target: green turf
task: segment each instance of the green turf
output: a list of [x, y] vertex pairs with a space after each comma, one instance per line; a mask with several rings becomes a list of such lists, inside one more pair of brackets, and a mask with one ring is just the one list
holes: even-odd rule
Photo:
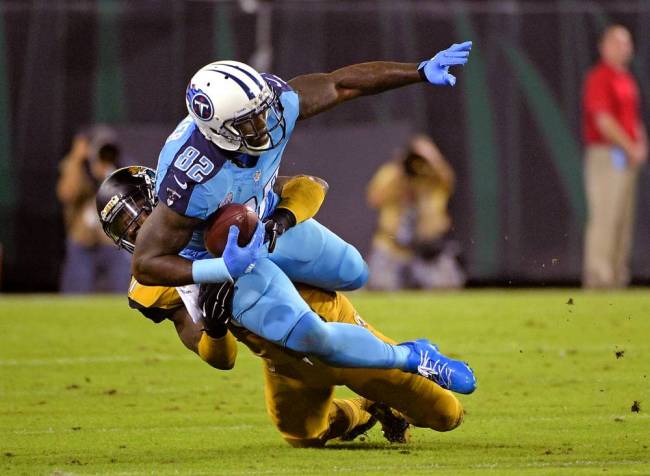
[[[375, 427], [364, 442], [335, 443], [325, 450], [295, 450], [285, 444], [269, 421], [264, 408], [260, 362], [241, 345], [236, 368], [226, 373], [213, 370], [181, 346], [170, 323], [155, 326], [126, 307], [124, 298], [0, 297], [0, 474], [302, 474], [472, 474], [480, 472], [523, 474], [650, 474], [650, 294], [646, 291], [592, 294], [571, 290], [551, 291], [479, 291], [445, 294], [357, 294], [352, 296], [362, 316], [396, 339], [432, 336], [444, 350], [470, 360], [478, 375], [479, 388], [474, 395], [461, 397], [468, 412], [464, 424], [452, 433], [438, 433], [423, 429], [414, 430], [412, 443], [406, 446], [386, 444]], [[642, 401], [640, 413], [630, 412], [634, 400]]]

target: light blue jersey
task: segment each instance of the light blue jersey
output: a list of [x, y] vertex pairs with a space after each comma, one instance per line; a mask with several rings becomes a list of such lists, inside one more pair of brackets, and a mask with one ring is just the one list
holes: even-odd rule
[[[272, 189], [277, 177], [282, 156], [299, 114], [299, 98], [289, 85], [274, 75], [263, 74], [264, 79], [280, 98], [286, 124], [284, 140], [276, 147], [263, 153], [259, 157], [240, 153], [230, 153], [219, 148], [203, 136], [190, 116], [186, 117], [168, 138], [159, 156], [156, 191], [159, 200], [180, 214], [205, 220], [220, 207], [228, 203], [241, 203], [256, 211], [261, 220], [265, 218], [276, 208], [278, 198]], [[198, 227], [187, 247], [193, 256], [206, 250], [203, 243], [203, 227]], [[279, 127], [272, 131], [273, 139], [279, 141], [282, 132]], [[271, 131], [277, 119], [270, 114], [268, 127]]]
[[[160, 202], [182, 215], [206, 220], [220, 207], [230, 202], [245, 204], [256, 211], [262, 221], [270, 215], [280, 201], [273, 189], [283, 153], [299, 115], [299, 96], [283, 80], [271, 75], [262, 75], [280, 98], [285, 122], [285, 138], [278, 145], [258, 156], [224, 151], [203, 136], [189, 116], [184, 119], [169, 137], [159, 156], [156, 191]], [[283, 345], [297, 322], [306, 314], [313, 314], [290, 281], [301, 282], [329, 290], [358, 288], [367, 281], [367, 267], [358, 251], [313, 218], [293, 227], [279, 237], [274, 252], [258, 259], [254, 270], [237, 279], [232, 308], [233, 321], [273, 342]], [[195, 229], [192, 238], [180, 255], [191, 260], [201, 260], [213, 257], [205, 249], [203, 238], [205, 223]], [[280, 141], [281, 128], [272, 129], [278, 119], [270, 114], [268, 125], [274, 142]]]

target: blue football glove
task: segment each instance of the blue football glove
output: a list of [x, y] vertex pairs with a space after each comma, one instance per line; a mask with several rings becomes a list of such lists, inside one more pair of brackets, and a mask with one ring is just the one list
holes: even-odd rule
[[460, 44], [454, 44], [447, 49], [439, 52], [431, 59], [421, 62], [417, 68], [422, 78], [432, 84], [454, 86], [456, 82], [456, 77], [449, 73], [449, 66], [463, 65], [467, 63], [469, 54], [472, 46], [472, 42], [468, 41]]
[[265, 231], [264, 226], [259, 222], [250, 243], [243, 247], [239, 247], [237, 242], [239, 234], [239, 227], [232, 225], [230, 228], [227, 243], [222, 256], [227, 269], [233, 279], [236, 279], [253, 270], [256, 260], [263, 256], [265, 250], [261, 247], [264, 239]]

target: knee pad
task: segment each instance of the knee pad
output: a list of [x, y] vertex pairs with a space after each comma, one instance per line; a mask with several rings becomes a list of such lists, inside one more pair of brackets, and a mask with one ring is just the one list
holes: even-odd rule
[[438, 410], [435, 414], [431, 416], [428, 426], [435, 431], [444, 432], [453, 430], [458, 427], [462, 423], [464, 416], [464, 411], [462, 405], [455, 396], [450, 394], [450, 398], [438, 405], [437, 404]]
[[358, 289], [367, 283], [369, 275], [368, 267], [361, 255], [352, 245], [347, 245], [339, 269], [339, 273], [341, 284], [339, 289], [345, 291]]

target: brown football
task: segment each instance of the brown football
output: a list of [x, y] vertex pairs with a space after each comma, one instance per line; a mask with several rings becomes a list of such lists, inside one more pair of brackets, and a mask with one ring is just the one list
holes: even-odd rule
[[238, 227], [240, 231], [237, 244], [241, 247], [246, 245], [250, 242], [259, 221], [256, 213], [244, 205], [235, 203], [230, 203], [219, 208], [210, 218], [204, 233], [204, 242], [207, 249], [213, 256], [220, 257], [226, 247], [230, 226], [234, 225]]

